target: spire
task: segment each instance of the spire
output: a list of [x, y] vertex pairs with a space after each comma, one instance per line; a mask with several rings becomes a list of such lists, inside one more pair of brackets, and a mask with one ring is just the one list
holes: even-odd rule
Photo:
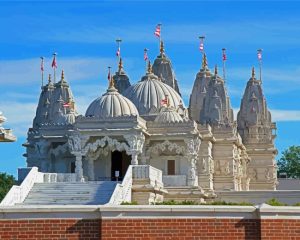
[[123, 72], [123, 64], [121, 56], [119, 60], [118, 70], [119, 74], [122, 70]]
[[52, 84], [51, 83], [51, 74], [49, 74], [48, 79], [48, 85]]
[[114, 80], [112, 76], [111, 75], [110, 71], [111, 67], [108, 67], [109, 71], [108, 73], [108, 77], [109, 85], [108, 90], [114, 90], [115, 88], [114, 84]]
[[64, 82], [64, 70], [62, 70], [61, 77], [61, 82]]
[[255, 79], [255, 69], [256, 68], [252, 67], [252, 79]]
[[217, 65], [215, 65], [214, 74], [216, 77], [218, 74], [218, 70]]
[[149, 59], [148, 64], [147, 73], [150, 74], [152, 73], [152, 66], [150, 61]]
[[208, 66], [206, 54], [204, 53], [203, 52], [202, 65], [202, 69], [207, 69]]
[[115, 88], [114, 83], [114, 81], [112, 77], [111, 77], [109, 81], [109, 89], [114, 89]]
[[160, 56], [164, 56], [164, 52], [165, 52], [164, 48], [164, 44], [162, 40], [160, 42]]

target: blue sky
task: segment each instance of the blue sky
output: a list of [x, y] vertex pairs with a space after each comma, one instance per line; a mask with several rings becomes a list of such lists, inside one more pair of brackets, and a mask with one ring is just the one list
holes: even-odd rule
[[66, 77], [71, 85], [80, 114], [83, 114], [91, 101], [103, 93], [107, 85], [106, 70], [109, 65], [116, 69], [116, 38], [121, 37], [123, 41], [121, 49], [125, 67], [132, 83], [137, 82], [144, 73], [143, 48], [149, 48], [149, 57], [153, 60], [158, 53], [158, 42], [153, 33], [157, 23], [162, 22], [162, 36], [167, 54], [171, 59], [186, 106], [195, 78], [201, 64], [201, 56], [198, 50], [198, 35], [206, 35], [205, 48], [208, 58], [209, 66], [212, 70], [215, 64], [221, 65], [221, 48], [226, 47], [228, 56], [227, 67], [227, 85], [233, 108], [237, 111], [246, 84], [251, 74], [251, 66], [257, 67], [256, 49], [263, 48], [263, 86], [267, 101], [278, 127], [278, 137], [275, 143], [280, 152], [289, 146], [300, 144], [300, 102], [299, 98], [300, 86], [300, 3], [295, 1], [254, 1], [250, 2], [244, 1], [124, 1], [39, 1], [0, 1], [0, 27], [1, 31], [0, 44], [0, 109], [8, 119], [5, 127], [13, 128], [19, 140], [14, 143], [0, 144], [0, 170], [15, 174], [17, 167], [25, 166], [25, 158], [21, 156], [26, 150], [21, 146], [26, 140], [26, 132], [32, 122], [40, 91], [40, 56], [46, 56], [46, 73], [52, 73], [50, 66], [51, 55], [54, 51], [58, 53], [58, 70], [64, 69]]

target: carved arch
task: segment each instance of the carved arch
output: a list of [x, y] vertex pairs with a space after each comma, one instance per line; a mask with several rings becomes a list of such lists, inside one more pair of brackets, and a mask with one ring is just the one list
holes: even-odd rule
[[124, 151], [124, 150], [128, 153], [130, 152], [130, 148], [129, 147], [126, 143], [122, 142], [122, 143], [115, 139], [113, 139], [107, 136], [106, 136], [101, 139], [97, 139], [94, 143], [89, 143], [84, 147], [83, 152], [86, 153], [91, 152], [95, 152], [97, 151], [99, 147], [103, 148], [106, 146], [112, 149], [119, 151]]
[[171, 151], [175, 150], [176, 154], [179, 154], [184, 155], [186, 150], [184, 146], [181, 146], [173, 142], [171, 142], [167, 140], [163, 141], [165, 142], [154, 144], [156, 145], [151, 146], [148, 150], [148, 154], [152, 152], [153, 153], [158, 154], [159, 150], [164, 151], [167, 149], [167, 150]]

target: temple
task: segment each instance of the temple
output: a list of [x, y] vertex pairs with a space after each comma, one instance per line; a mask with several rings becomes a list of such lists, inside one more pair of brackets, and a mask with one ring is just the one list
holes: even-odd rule
[[7, 196], [1, 205], [28, 204], [118, 204], [129, 201], [135, 201], [141, 204], [147, 204], [169, 200], [191, 200], [199, 202], [205, 202], [214, 200], [219, 192], [237, 192], [253, 190], [276, 190], [277, 181], [275, 157], [277, 153], [274, 143], [276, 125], [272, 121], [262, 89], [261, 80], [256, 80], [253, 68], [251, 77], [247, 84], [236, 122], [224, 79], [219, 75], [217, 66], [210, 72], [206, 55], [204, 52], [201, 66], [194, 82], [188, 108], [181, 97], [179, 85], [170, 60], [166, 54], [162, 40], [159, 53], [152, 66], [149, 60], [147, 70], [138, 82], [131, 83], [124, 69], [122, 57], [119, 61], [118, 71], [110, 78], [106, 92], [91, 102], [85, 113], [78, 114], [74, 97], [63, 71], [59, 82], [53, 83], [50, 76], [47, 84], [42, 88], [32, 128], [28, 130], [27, 142], [25, 144], [28, 170], [24, 178], [35, 176], [35, 180], [25, 196], [21, 196], [17, 202]]

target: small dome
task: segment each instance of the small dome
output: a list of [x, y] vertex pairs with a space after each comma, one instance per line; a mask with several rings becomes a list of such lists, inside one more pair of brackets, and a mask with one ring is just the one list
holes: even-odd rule
[[6, 121], [6, 119], [3, 115], [1, 111], [0, 112], [0, 126], [1, 128], [1, 124]]
[[142, 77], [141, 81], [129, 87], [123, 94], [125, 96], [132, 101], [139, 111], [140, 115], [145, 115], [153, 113], [158, 113], [161, 106], [161, 101], [168, 96], [169, 102], [170, 107], [176, 108], [183, 102], [180, 96], [173, 88], [166, 84], [160, 81], [157, 76], [152, 73], [151, 69], [149, 69], [146, 75]]
[[182, 122], [184, 121], [182, 117], [172, 108], [164, 108], [156, 118], [155, 118], [154, 122], [161, 123], [177, 123]]
[[124, 116], [138, 116], [139, 114], [137, 109], [133, 103], [130, 100], [123, 96], [114, 88], [113, 83], [111, 83], [111, 85], [105, 94], [93, 101], [88, 108], [86, 112], [86, 116], [93, 116], [101, 118], [117, 117]]

